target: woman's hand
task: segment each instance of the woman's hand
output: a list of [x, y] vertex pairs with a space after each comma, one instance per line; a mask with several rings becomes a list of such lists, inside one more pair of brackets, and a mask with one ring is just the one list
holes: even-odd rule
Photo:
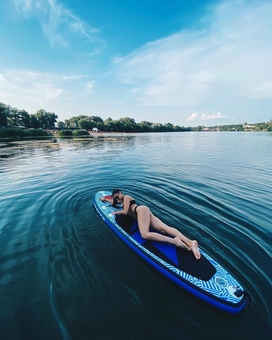
[[106, 196], [105, 198], [105, 196], [103, 197], [104, 196], [98, 198], [103, 202], [107, 202], [111, 204], [113, 204], [114, 203], [112, 198]]

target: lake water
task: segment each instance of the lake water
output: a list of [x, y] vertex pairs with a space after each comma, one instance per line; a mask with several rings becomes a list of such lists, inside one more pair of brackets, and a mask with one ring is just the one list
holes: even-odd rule
[[[95, 137], [88, 140], [50, 140], [46, 141], [0, 142], [0, 329], [1, 339], [79, 339], [116, 339], [120, 340], [153, 339], [198, 339], [203, 336], [213, 339], [268, 339], [272, 321], [272, 239], [271, 222], [272, 200], [272, 133], [218, 132], [189, 132], [128, 135], [111, 135], [107, 137]], [[170, 225], [178, 228], [188, 237], [197, 239], [201, 247], [232, 273], [251, 295], [252, 303], [236, 316], [230, 316], [213, 308], [174, 286], [156, 273], [125, 246], [96, 215], [91, 203], [94, 194], [101, 189], [109, 190], [118, 186], [125, 193], [133, 195], [137, 202], [148, 205], [155, 214]]]

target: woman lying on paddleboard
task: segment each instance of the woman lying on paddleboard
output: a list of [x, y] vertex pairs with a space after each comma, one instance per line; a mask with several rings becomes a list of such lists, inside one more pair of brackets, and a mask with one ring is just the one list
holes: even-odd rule
[[[201, 256], [198, 248], [198, 244], [196, 240], [191, 240], [186, 237], [180, 232], [176, 229], [165, 224], [158, 218], [154, 216], [148, 207], [143, 205], [137, 205], [135, 200], [131, 196], [123, 194], [121, 190], [115, 188], [112, 193], [112, 197], [108, 198], [102, 197], [101, 200], [103, 201], [105, 200], [113, 204], [121, 201], [123, 209], [118, 211], [112, 212], [113, 215], [129, 215], [136, 219], [137, 219], [139, 230], [142, 238], [147, 240], [163, 242], [169, 243], [179, 247], [187, 249], [192, 251], [197, 261]], [[158, 233], [150, 232], [150, 226], [154, 229], [166, 235], [162, 235]]]

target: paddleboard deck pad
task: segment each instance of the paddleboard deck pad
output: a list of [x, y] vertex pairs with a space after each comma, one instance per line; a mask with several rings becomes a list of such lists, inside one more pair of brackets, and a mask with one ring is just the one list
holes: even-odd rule
[[[200, 248], [201, 258], [197, 261], [192, 252], [166, 243], [144, 240], [141, 236], [138, 227], [137, 221], [128, 216], [120, 215], [113, 215], [112, 212], [121, 209], [121, 207], [113, 207], [110, 203], [101, 201], [100, 197], [110, 196], [110, 191], [99, 191], [95, 196], [93, 200], [94, 207], [98, 215], [113, 232], [128, 246], [139, 256], [164, 276], [179, 286], [206, 302], [215, 307], [232, 314], [236, 314], [242, 310], [246, 304], [246, 295], [242, 287], [231, 274], [227, 271], [204, 251]], [[119, 216], [117, 224], [116, 217]]]

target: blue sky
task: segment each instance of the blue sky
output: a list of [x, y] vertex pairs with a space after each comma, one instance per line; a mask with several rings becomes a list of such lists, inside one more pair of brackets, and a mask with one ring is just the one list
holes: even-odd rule
[[105, 118], [118, 119], [124, 117], [134, 118], [136, 122], [145, 121], [163, 123], [168, 122], [182, 126], [215, 125], [263, 122], [272, 119], [272, 1], [262, 0], [253, 1], [237, 0], [218, 1], [204, 0], [163, 0], [5, 0], [0, 2], [0, 102], [34, 113], [41, 108], [57, 114], [61, 121], [77, 115], [95, 115]]

